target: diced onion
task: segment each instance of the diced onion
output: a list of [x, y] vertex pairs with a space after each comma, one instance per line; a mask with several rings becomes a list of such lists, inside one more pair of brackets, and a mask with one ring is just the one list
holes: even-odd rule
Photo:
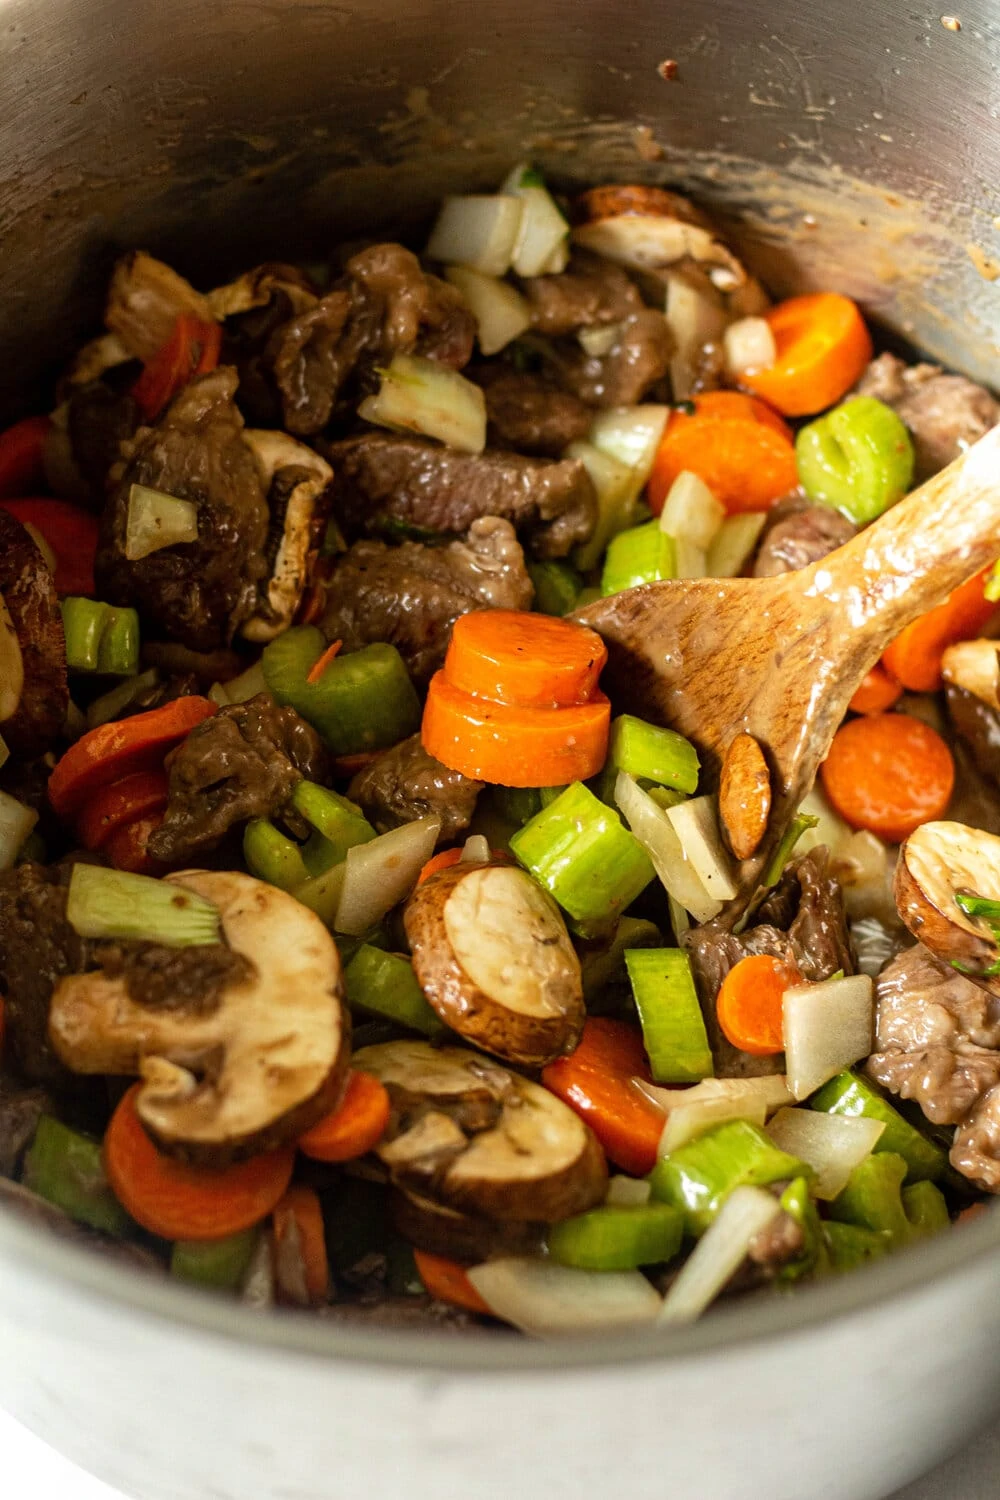
[[607, 325], [583, 328], [578, 331], [577, 338], [581, 347], [590, 358], [602, 358], [609, 354], [620, 337], [622, 324], [617, 323]]
[[515, 288], [497, 277], [488, 276], [464, 266], [451, 266], [445, 269], [446, 279], [458, 289], [477, 321], [479, 348], [485, 357], [498, 352], [530, 327], [532, 319], [531, 310], [527, 301]]
[[777, 351], [773, 333], [766, 319], [759, 317], [745, 317], [729, 325], [723, 333], [723, 344], [726, 369], [731, 375], [738, 376], [754, 371], [769, 369], [776, 361]]
[[660, 517], [660, 528], [678, 541], [685, 540], [704, 552], [708, 550], [719, 531], [726, 516], [725, 509], [700, 477], [686, 470], [677, 475], [667, 495]]
[[262, 692], [268, 692], [262, 664], [259, 660], [244, 672], [222, 684], [215, 685], [221, 696], [215, 700], [224, 705], [230, 705], [248, 701]]
[[707, 553], [687, 538], [674, 538], [674, 577], [679, 579], [702, 578], [707, 577]]
[[631, 830], [646, 850], [664, 887], [699, 923], [711, 920], [721, 909], [722, 902], [710, 895], [702, 882], [665, 810], [660, 808], [632, 777], [620, 771], [615, 784], [615, 801]]
[[86, 727], [92, 729], [121, 717], [123, 711], [133, 702], [158, 685], [161, 676], [156, 668], [151, 668], [141, 674], [125, 680], [89, 704], [86, 714]]
[[647, 1178], [633, 1178], [623, 1174], [616, 1174], [610, 1178], [605, 1201], [608, 1205], [625, 1207], [642, 1206], [649, 1202], [651, 1193], [651, 1184]]
[[465, 842], [460, 858], [461, 862], [481, 863], [488, 862], [491, 858], [491, 849], [487, 839], [482, 833], [468, 836]]
[[346, 856], [344, 880], [334, 924], [336, 930], [347, 935], [365, 936], [390, 909], [410, 893], [423, 866], [431, 856], [440, 830], [440, 818], [425, 817], [396, 828], [368, 842], [349, 849]]
[[736, 887], [732, 878], [731, 860], [722, 843], [714, 797], [704, 796], [692, 798], [664, 811], [679, 838], [685, 853], [709, 895], [720, 902], [728, 901], [736, 895]]
[[762, 512], [749, 512], [727, 517], [710, 545], [707, 560], [708, 576], [717, 578], [740, 576], [753, 554], [766, 521], [766, 514]]
[[893, 891], [895, 860], [886, 844], [872, 832], [860, 830], [852, 833], [837, 849], [831, 860], [831, 873], [841, 884], [848, 918], [879, 917], [892, 921], [896, 913]]
[[871, 1052], [873, 1033], [873, 987], [870, 975], [856, 975], [815, 984], [806, 984], [788, 989], [783, 996], [783, 1035], [788, 1085], [795, 1099], [804, 1099], [830, 1079]]
[[126, 525], [125, 555], [127, 560], [136, 561], [169, 546], [198, 541], [198, 519], [197, 506], [192, 502], [133, 482], [130, 489]]
[[885, 1123], [863, 1117], [849, 1117], [808, 1109], [782, 1108], [767, 1125], [767, 1132], [778, 1148], [810, 1165], [816, 1174], [812, 1189], [816, 1197], [830, 1201], [840, 1193], [854, 1169], [871, 1154], [885, 1128]]
[[510, 1257], [491, 1260], [468, 1271], [468, 1278], [495, 1315], [524, 1332], [541, 1338], [577, 1334], [652, 1323], [660, 1314], [662, 1299], [640, 1271], [604, 1272], [567, 1267], [541, 1258]]
[[766, 1118], [766, 1107], [763, 1099], [751, 1097], [741, 1101], [732, 1096], [718, 1095], [699, 1098], [689, 1102], [679, 1102], [669, 1111], [658, 1149], [658, 1155], [666, 1156], [711, 1127], [729, 1120], [741, 1119], [762, 1127]]
[[853, 830], [834, 810], [817, 782], [799, 805], [798, 812], [818, 819], [817, 825], [807, 829], [801, 834], [796, 847], [797, 852], [805, 853], [823, 843], [828, 849], [833, 858], [839, 850], [851, 837]]
[[416, 432], [437, 439], [451, 447], [465, 452], [480, 453], [485, 446], [487, 421], [485, 398], [482, 389], [451, 368], [439, 362], [412, 355], [397, 354], [384, 372], [379, 391], [361, 402], [358, 412], [363, 419], [379, 426]]
[[469, 267], [486, 275], [503, 276], [509, 269], [521, 224], [523, 205], [518, 197], [506, 194], [451, 196], [445, 197], [424, 252], [432, 260]]
[[0, 790], [0, 874], [12, 868], [22, 847], [38, 820], [38, 812], [22, 803], [6, 792]]
[[696, 1319], [722, 1291], [744, 1260], [752, 1240], [780, 1211], [780, 1204], [775, 1197], [758, 1187], [740, 1186], [731, 1193], [673, 1282], [664, 1300], [660, 1314], [661, 1322], [687, 1322]]
[[765, 1075], [748, 1079], [708, 1078], [689, 1088], [665, 1088], [639, 1081], [638, 1086], [651, 1101], [664, 1110], [667, 1118], [659, 1149], [660, 1156], [668, 1154], [709, 1126], [727, 1119], [746, 1119], [762, 1124], [771, 1112], [793, 1101], [783, 1075]]
[[568, 259], [567, 245], [569, 226], [546, 188], [525, 164], [514, 168], [501, 187], [501, 194], [509, 194], [519, 199], [522, 205], [522, 216], [512, 254], [512, 268], [519, 276], [530, 277], [563, 270]]
[[670, 377], [674, 401], [688, 400], [693, 390], [698, 358], [704, 345], [719, 340], [727, 322], [719, 294], [706, 279], [689, 276], [679, 271], [666, 272], [667, 291], [665, 307], [666, 318], [674, 337], [675, 351], [670, 362]]
[[16, 712], [24, 686], [24, 672], [21, 648], [16, 631], [1, 594], [0, 595], [0, 724]]
[[602, 452], [608, 454], [633, 471], [637, 495], [648, 480], [670, 410], [666, 405], [644, 404], [636, 406], [612, 408], [597, 415], [591, 427], [589, 441]]
[[592, 536], [575, 551], [573, 561], [581, 571], [587, 572], [597, 564], [612, 538], [630, 525], [634, 518], [634, 507], [641, 485], [637, 485], [636, 471], [608, 453], [587, 442], [574, 442], [566, 448], [564, 457], [577, 459], [582, 462], [594, 486], [598, 501], [598, 517]]

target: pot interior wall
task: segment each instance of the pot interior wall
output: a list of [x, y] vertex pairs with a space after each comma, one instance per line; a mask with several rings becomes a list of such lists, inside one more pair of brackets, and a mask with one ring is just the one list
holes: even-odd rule
[[531, 156], [563, 187], [608, 178], [656, 181], [684, 187], [734, 221], [744, 252], [776, 290], [834, 284], [858, 296], [872, 314], [940, 358], [988, 381], [996, 355], [999, 253], [1000, 132], [996, 128], [1000, 14], [987, 0], [968, 0], [957, 33], [899, 0], [804, 0], [776, 5], [719, 0], [709, 10], [666, 0], [559, 0], [454, 4], [452, 0], [225, 0], [216, 6], [181, 0], [0, 0], [0, 415], [10, 417], [35, 403], [58, 361], [96, 326], [107, 269], [120, 248], [139, 245], [161, 254], [202, 284], [266, 257], [319, 257], [347, 236], [405, 226], [416, 234], [443, 189], [492, 187], [515, 158]]

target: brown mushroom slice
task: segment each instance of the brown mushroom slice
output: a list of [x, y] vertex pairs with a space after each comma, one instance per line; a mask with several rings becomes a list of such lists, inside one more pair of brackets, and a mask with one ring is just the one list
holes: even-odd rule
[[542, 1224], [498, 1221], [460, 1212], [412, 1192], [394, 1187], [390, 1195], [390, 1213], [394, 1229], [418, 1249], [470, 1264], [477, 1263], [493, 1255], [527, 1255], [540, 1253], [546, 1226]]
[[31, 759], [45, 752], [63, 731], [69, 702], [64, 634], [56, 586], [40, 550], [26, 528], [8, 512], [0, 509], [0, 714], [0, 733], [12, 752]]
[[242, 628], [243, 637], [254, 642], [269, 642], [292, 624], [308, 578], [309, 553], [318, 544], [325, 511], [323, 499], [333, 479], [333, 468], [312, 449], [280, 431], [244, 430], [243, 437], [257, 459], [267, 493], [272, 526], [278, 540], [262, 603]]
[[191, 315], [203, 322], [213, 322], [213, 315], [207, 299], [171, 267], [142, 251], [134, 251], [119, 259], [112, 274], [105, 313], [105, 323], [110, 333], [116, 336], [130, 357], [148, 361], [168, 342], [178, 316]]
[[[1000, 995], [1000, 973], [995, 972], [1000, 964], [1000, 837], [956, 822], [940, 821], [923, 824], [901, 844], [893, 890], [899, 915], [911, 934], [935, 955], [993, 993]], [[977, 915], [975, 907], [985, 903], [986, 911]]]
[[593, 189], [581, 195], [576, 204], [579, 222], [572, 232], [573, 242], [635, 272], [660, 271], [688, 258], [705, 266], [714, 285], [727, 292], [744, 284], [747, 272], [720, 238], [712, 225], [686, 198], [657, 187], [633, 186], [609, 186]]
[[552, 1223], [603, 1202], [608, 1172], [602, 1149], [588, 1127], [571, 1109], [542, 1087], [465, 1048], [435, 1048], [424, 1042], [401, 1041], [364, 1048], [355, 1057], [355, 1066], [381, 1079], [395, 1105], [386, 1139], [375, 1149], [397, 1185], [462, 1213], [503, 1222]]
[[557, 906], [527, 873], [513, 866], [461, 862], [425, 882], [412, 894], [405, 911], [405, 928], [412, 951], [414, 971], [428, 1001], [445, 1024], [464, 1039], [505, 1060], [528, 1067], [540, 1067], [577, 1046], [585, 1017], [580, 964]]
[[292, 316], [297, 316], [316, 305], [318, 298], [307, 277], [296, 267], [279, 263], [265, 263], [240, 276], [234, 281], [205, 293], [205, 300], [213, 317], [223, 323], [227, 318], [267, 306], [278, 291], [287, 297]]
[[1000, 710], [1000, 642], [989, 638], [959, 642], [947, 648], [942, 656], [942, 675], [947, 682], [970, 693], [994, 710]]
[[337, 1103], [349, 1059], [349, 1024], [342, 1002], [341, 968], [336, 946], [320, 919], [285, 892], [245, 875], [228, 871], [188, 871], [166, 877], [170, 883], [195, 892], [218, 907], [223, 935], [231, 951], [249, 962], [212, 994], [186, 1000], [181, 986], [164, 1006], [143, 1005], [130, 990], [127, 976], [98, 970], [61, 979], [52, 996], [49, 1023], [50, 1040], [62, 1061], [77, 1073], [139, 1074], [144, 1081], [136, 1104], [141, 1121], [162, 1150], [182, 1160], [220, 1166], [294, 1140]]

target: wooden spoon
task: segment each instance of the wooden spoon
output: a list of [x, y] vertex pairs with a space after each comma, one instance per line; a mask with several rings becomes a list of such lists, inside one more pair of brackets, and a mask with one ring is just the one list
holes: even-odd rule
[[903, 628], [1000, 555], [1000, 430], [997, 426], [951, 464], [835, 552], [801, 570], [773, 578], [680, 580], [642, 585], [599, 600], [574, 615], [601, 633], [610, 656], [603, 680], [617, 708], [677, 730], [696, 743], [706, 773], [702, 785], [715, 786], [724, 753], [738, 732], [748, 730], [764, 748], [771, 774], [772, 808], [766, 836], [756, 854], [737, 868], [740, 902], [744, 905], [813, 780], [861, 680]]

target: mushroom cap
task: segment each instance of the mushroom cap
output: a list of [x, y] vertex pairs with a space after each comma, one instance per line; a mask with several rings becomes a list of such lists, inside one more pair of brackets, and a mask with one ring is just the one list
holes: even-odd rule
[[1000, 902], [1000, 837], [955, 822], [936, 821], [923, 824], [902, 843], [895, 872], [894, 893], [899, 916], [912, 935], [934, 954], [992, 993], [1000, 994], [1000, 977], [984, 973], [1000, 959], [997, 935], [985, 918], [965, 914], [955, 899], [958, 894], [976, 895]]
[[576, 206], [580, 221], [572, 231], [573, 242], [637, 273], [659, 271], [689, 258], [705, 266], [715, 285], [728, 292], [746, 282], [746, 270], [719, 238], [712, 224], [684, 197], [655, 187], [618, 185], [593, 189], [581, 195]]
[[[260, 468], [265, 489], [272, 489], [269, 499], [273, 518], [275, 509], [274, 482], [278, 480], [284, 509], [281, 535], [271, 568], [271, 575], [263, 587], [264, 603], [243, 625], [241, 632], [246, 639], [260, 643], [270, 641], [291, 625], [307, 582], [310, 552], [318, 539], [316, 533], [326, 515], [325, 494], [333, 480], [333, 469], [312, 449], [281, 432], [250, 429], [243, 432], [243, 441], [252, 449]], [[282, 469], [294, 470], [294, 482], [289, 486], [280, 485]]]
[[477, 1263], [495, 1254], [526, 1255], [540, 1253], [546, 1225], [527, 1222], [500, 1222], [481, 1216], [466, 1214], [400, 1188], [392, 1188], [390, 1195], [390, 1213], [394, 1229], [418, 1249], [469, 1264]]

